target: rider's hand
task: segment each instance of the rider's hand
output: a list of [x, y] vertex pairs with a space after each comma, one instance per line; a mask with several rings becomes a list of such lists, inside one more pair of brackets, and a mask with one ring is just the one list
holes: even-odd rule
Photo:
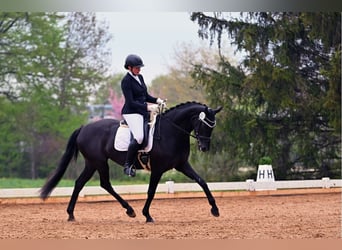
[[162, 98], [157, 98], [157, 104], [165, 104], [166, 100], [160, 99]]
[[148, 111], [153, 112], [158, 112], [159, 108], [160, 107], [156, 104], [151, 104], [147, 106]]

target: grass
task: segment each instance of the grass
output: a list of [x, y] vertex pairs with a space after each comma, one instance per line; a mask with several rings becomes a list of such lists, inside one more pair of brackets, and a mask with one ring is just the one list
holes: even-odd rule
[[[46, 180], [47, 179], [30, 179], [10, 178], [0, 178], [0, 188], [38, 188], [43, 186]], [[75, 181], [73, 180], [64, 180], [62, 179], [58, 185], [60, 187], [71, 187], [73, 186]], [[99, 185], [99, 181], [93, 180], [92, 180], [87, 183], [88, 186], [94, 186]]]
[[[30, 179], [8, 178], [0, 178], [0, 189], [9, 188], [39, 188], [43, 186], [46, 180], [47, 179], [33, 179], [35, 180]], [[113, 185], [124, 185], [141, 184], [145, 184], [147, 183], [139, 180], [134, 180], [130, 179], [132, 180], [127, 180], [111, 181], [112, 186]], [[62, 179], [57, 186], [60, 187], [73, 187], [75, 182], [75, 180]], [[100, 181], [98, 180], [91, 180], [86, 183], [86, 186], [100, 186]]]
[[[39, 188], [43, 186], [47, 179], [32, 179], [10, 178], [0, 178], [0, 189], [9, 188]], [[137, 176], [133, 178], [123, 175], [122, 175], [121, 179], [111, 179], [111, 183], [113, 186], [120, 185], [148, 184], [149, 182], [150, 173], [143, 171], [137, 171]], [[169, 171], [165, 173], [159, 183], [165, 183], [165, 181], [172, 180], [179, 183], [188, 182], [192, 182], [182, 174], [176, 171]], [[63, 179], [58, 183], [58, 187], [74, 187], [75, 179]], [[85, 184], [87, 186], [100, 186], [100, 182], [98, 178], [93, 178]]]

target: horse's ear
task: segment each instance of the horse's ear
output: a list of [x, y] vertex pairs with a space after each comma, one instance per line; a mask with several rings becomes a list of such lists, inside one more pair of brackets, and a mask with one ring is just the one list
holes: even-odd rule
[[219, 107], [213, 110], [215, 114], [216, 114], [221, 111], [223, 107], [221, 106], [219, 106]]

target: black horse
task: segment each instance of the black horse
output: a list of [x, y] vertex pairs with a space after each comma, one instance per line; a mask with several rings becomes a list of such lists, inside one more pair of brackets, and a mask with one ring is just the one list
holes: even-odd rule
[[[154, 197], [157, 186], [163, 173], [174, 168], [198, 183], [204, 191], [211, 206], [211, 213], [218, 218], [219, 212], [214, 199], [206, 183], [193, 169], [188, 161], [190, 150], [190, 136], [197, 138], [198, 146], [201, 151], [205, 151], [209, 150], [211, 134], [216, 124], [215, 115], [223, 108], [211, 109], [205, 105], [194, 102], [187, 102], [176, 106], [157, 116], [153, 146], [150, 152], [150, 160], [151, 172], [147, 198], [142, 213], [146, 218], [146, 222], [154, 222], [149, 212], [150, 205]], [[74, 221], [74, 209], [79, 193], [86, 183], [93, 175], [97, 169], [100, 177], [100, 186], [116, 198], [125, 209], [128, 216], [135, 217], [136, 215], [133, 209], [119, 194], [115, 192], [110, 182], [109, 173], [108, 158], [122, 166], [125, 162], [126, 152], [116, 151], [113, 146], [115, 134], [120, 124], [119, 120], [109, 119], [104, 119], [99, 121], [82, 126], [74, 131], [70, 137], [65, 151], [56, 170], [47, 181], [40, 191], [40, 198], [46, 199], [61, 179], [73, 157], [77, 159], [78, 151], [80, 151], [85, 159], [85, 168], [76, 181], [74, 188], [67, 210], [69, 216], [68, 221]], [[195, 135], [190, 134], [194, 129]]]

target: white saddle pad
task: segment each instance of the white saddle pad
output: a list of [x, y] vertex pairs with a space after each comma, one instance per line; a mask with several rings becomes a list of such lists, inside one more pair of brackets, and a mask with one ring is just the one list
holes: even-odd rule
[[[130, 130], [128, 126], [120, 126], [117, 131], [114, 142], [114, 148], [119, 151], [127, 151], [131, 140], [131, 135]], [[154, 116], [152, 122], [150, 122], [149, 137], [147, 146], [143, 149], [139, 150], [139, 152], [148, 152], [152, 149], [153, 143], [153, 137], [155, 126], [156, 116]]]

